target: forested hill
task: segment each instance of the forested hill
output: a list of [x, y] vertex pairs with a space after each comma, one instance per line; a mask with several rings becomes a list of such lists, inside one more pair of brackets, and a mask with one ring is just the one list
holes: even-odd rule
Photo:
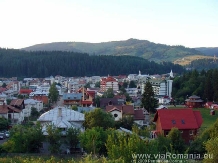
[[170, 46], [162, 44], [157, 44], [150, 42], [146, 40], [128, 39], [129, 40], [121, 41], [116, 41], [99, 43], [95, 43], [73, 42], [62, 42], [50, 43], [34, 45], [29, 47], [23, 48], [23, 50], [32, 51], [72, 51], [76, 52], [87, 53], [91, 55], [110, 55], [119, 56], [126, 55], [142, 57], [142, 58], [157, 62], [159, 63], [163, 61], [167, 61], [172, 62], [176, 60], [181, 59], [188, 56], [198, 55], [202, 55], [202, 53], [194, 49], [183, 47], [185, 46]]
[[19, 77], [46, 77], [51, 75], [74, 76], [81, 76], [104, 75], [127, 75], [131, 73], [137, 74], [140, 69], [143, 74], [164, 74], [170, 72], [171, 68], [174, 72], [179, 73], [184, 72], [184, 67], [167, 62], [163, 62], [159, 64], [138, 57], [128, 56], [91, 56], [87, 54], [83, 53], [52, 51], [53, 52], [43, 51], [29, 52], [25, 51], [10, 49], [0, 49], [0, 77], [10, 77], [14, 76]]
[[194, 48], [197, 50], [206, 55], [210, 56], [214, 56], [214, 55], [218, 56], [218, 47], [207, 47], [209, 48], [205, 47], [202, 47], [198, 48]]

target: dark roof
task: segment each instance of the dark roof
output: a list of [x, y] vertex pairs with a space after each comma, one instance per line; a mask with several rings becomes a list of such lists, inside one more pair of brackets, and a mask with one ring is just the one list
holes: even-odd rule
[[144, 120], [145, 118], [144, 113], [143, 115], [143, 110], [139, 109], [140, 110], [134, 110], [134, 114], [135, 112], [134, 116], [134, 120]]
[[123, 113], [123, 114], [130, 115], [134, 115], [135, 114], [134, 111], [134, 107], [131, 105], [119, 105], [115, 106], [106, 106], [106, 112], [110, 112], [114, 110], [117, 110], [121, 112], [122, 109]]
[[194, 111], [191, 109], [159, 109], [161, 110], [157, 110], [153, 121], [156, 123], [159, 116], [161, 126], [163, 130], [169, 130], [173, 127], [175, 127], [179, 129], [196, 129], [200, 127], [203, 121], [200, 111]]
[[11, 106], [21, 106], [22, 104], [23, 102], [24, 104], [24, 99], [13, 99], [10, 103]]
[[200, 99], [200, 97], [195, 95], [193, 95], [188, 98], [190, 99]]

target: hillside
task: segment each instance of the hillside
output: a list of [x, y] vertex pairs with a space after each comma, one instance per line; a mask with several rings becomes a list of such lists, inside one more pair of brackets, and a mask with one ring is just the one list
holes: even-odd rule
[[214, 55], [218, 56], [218, 47], [207, 47], [209, 48], [205, 47], [202, 47], [198, 48], [194, 48], [197, 50], [206, 55], [210, 56], [214, 56]]
[[87, 54], [81, 53], [58, 51], [41, 51], [29, 52], [20, 50], [8, 49], [0, 49], [0, 77], [10, 77], [14, 76], [19, 77], [46, 77], [51, 75], [72, 76], [92, 76], [94, 75], [105, 76], [109, 74], [112, 75], [126, 75], [134, 73], [135, 75], [140, 70], [145, 74], [164, 74], [169, 73], [171, 69], [177, 73], [181, 73], [185, 71], [183, 67], [179, 65], [175, 65], [169, 62], [163, 62], [159, 64], [138, 57], [130, 56], [91, 56]]
[[146, 40], [128, 39], [129, 40], [121, 41], [117, 41], [98, 43], [73, 42], [61, 42], [42, 44], [35, 45], [28, 47], [22, 49], [22, 50], [31, 51], [67, 51], [74, 52], [87, 53], [91, 55], [109, 55], [120, 56], [127, 55], [141, 57], [148, 60], [158, 62], [167, 61], [172, 62], [176, 60], [181, 59], [188, 56], [199, 55], [203, 55], [202, 53], [194, 49], [183, 47], [185, 46], [170, 46], [162, 44], [158, 44], [150, 42]]

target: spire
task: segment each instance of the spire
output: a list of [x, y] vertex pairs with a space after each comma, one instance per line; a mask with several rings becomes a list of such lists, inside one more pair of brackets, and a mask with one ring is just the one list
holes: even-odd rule
[[171, 68], [170, 77], [172, 77], [173, 79], [173, 76], [174, 78], [173, 73]]

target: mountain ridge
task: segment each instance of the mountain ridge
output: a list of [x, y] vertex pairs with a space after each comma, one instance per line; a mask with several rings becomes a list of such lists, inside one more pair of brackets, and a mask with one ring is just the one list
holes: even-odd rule
[[22, 48], [22, 50], [31, 51], [70, 51], [82, 53], [87, 53], [91, 55], [107, 55], [120, 56], [124, 55], [137, 56], [152, 61], [159, 62], [166, 61], [173, 62], [179, 59], [181, 60], [182, 58], [190, 56], [200, 55], [200, 56], [204, 55], [203, 53], [193, 48], [189, 48], [179, 45], [168, 45], [156, 43], [151, 42], [147, 40], [140, 40], [131, 38], [131, 39], [119, 41], [114, 41], [97, 43], [77, 42], [61, 42], [47, 43], [39, 44], [31, 46], [24, 48]]

